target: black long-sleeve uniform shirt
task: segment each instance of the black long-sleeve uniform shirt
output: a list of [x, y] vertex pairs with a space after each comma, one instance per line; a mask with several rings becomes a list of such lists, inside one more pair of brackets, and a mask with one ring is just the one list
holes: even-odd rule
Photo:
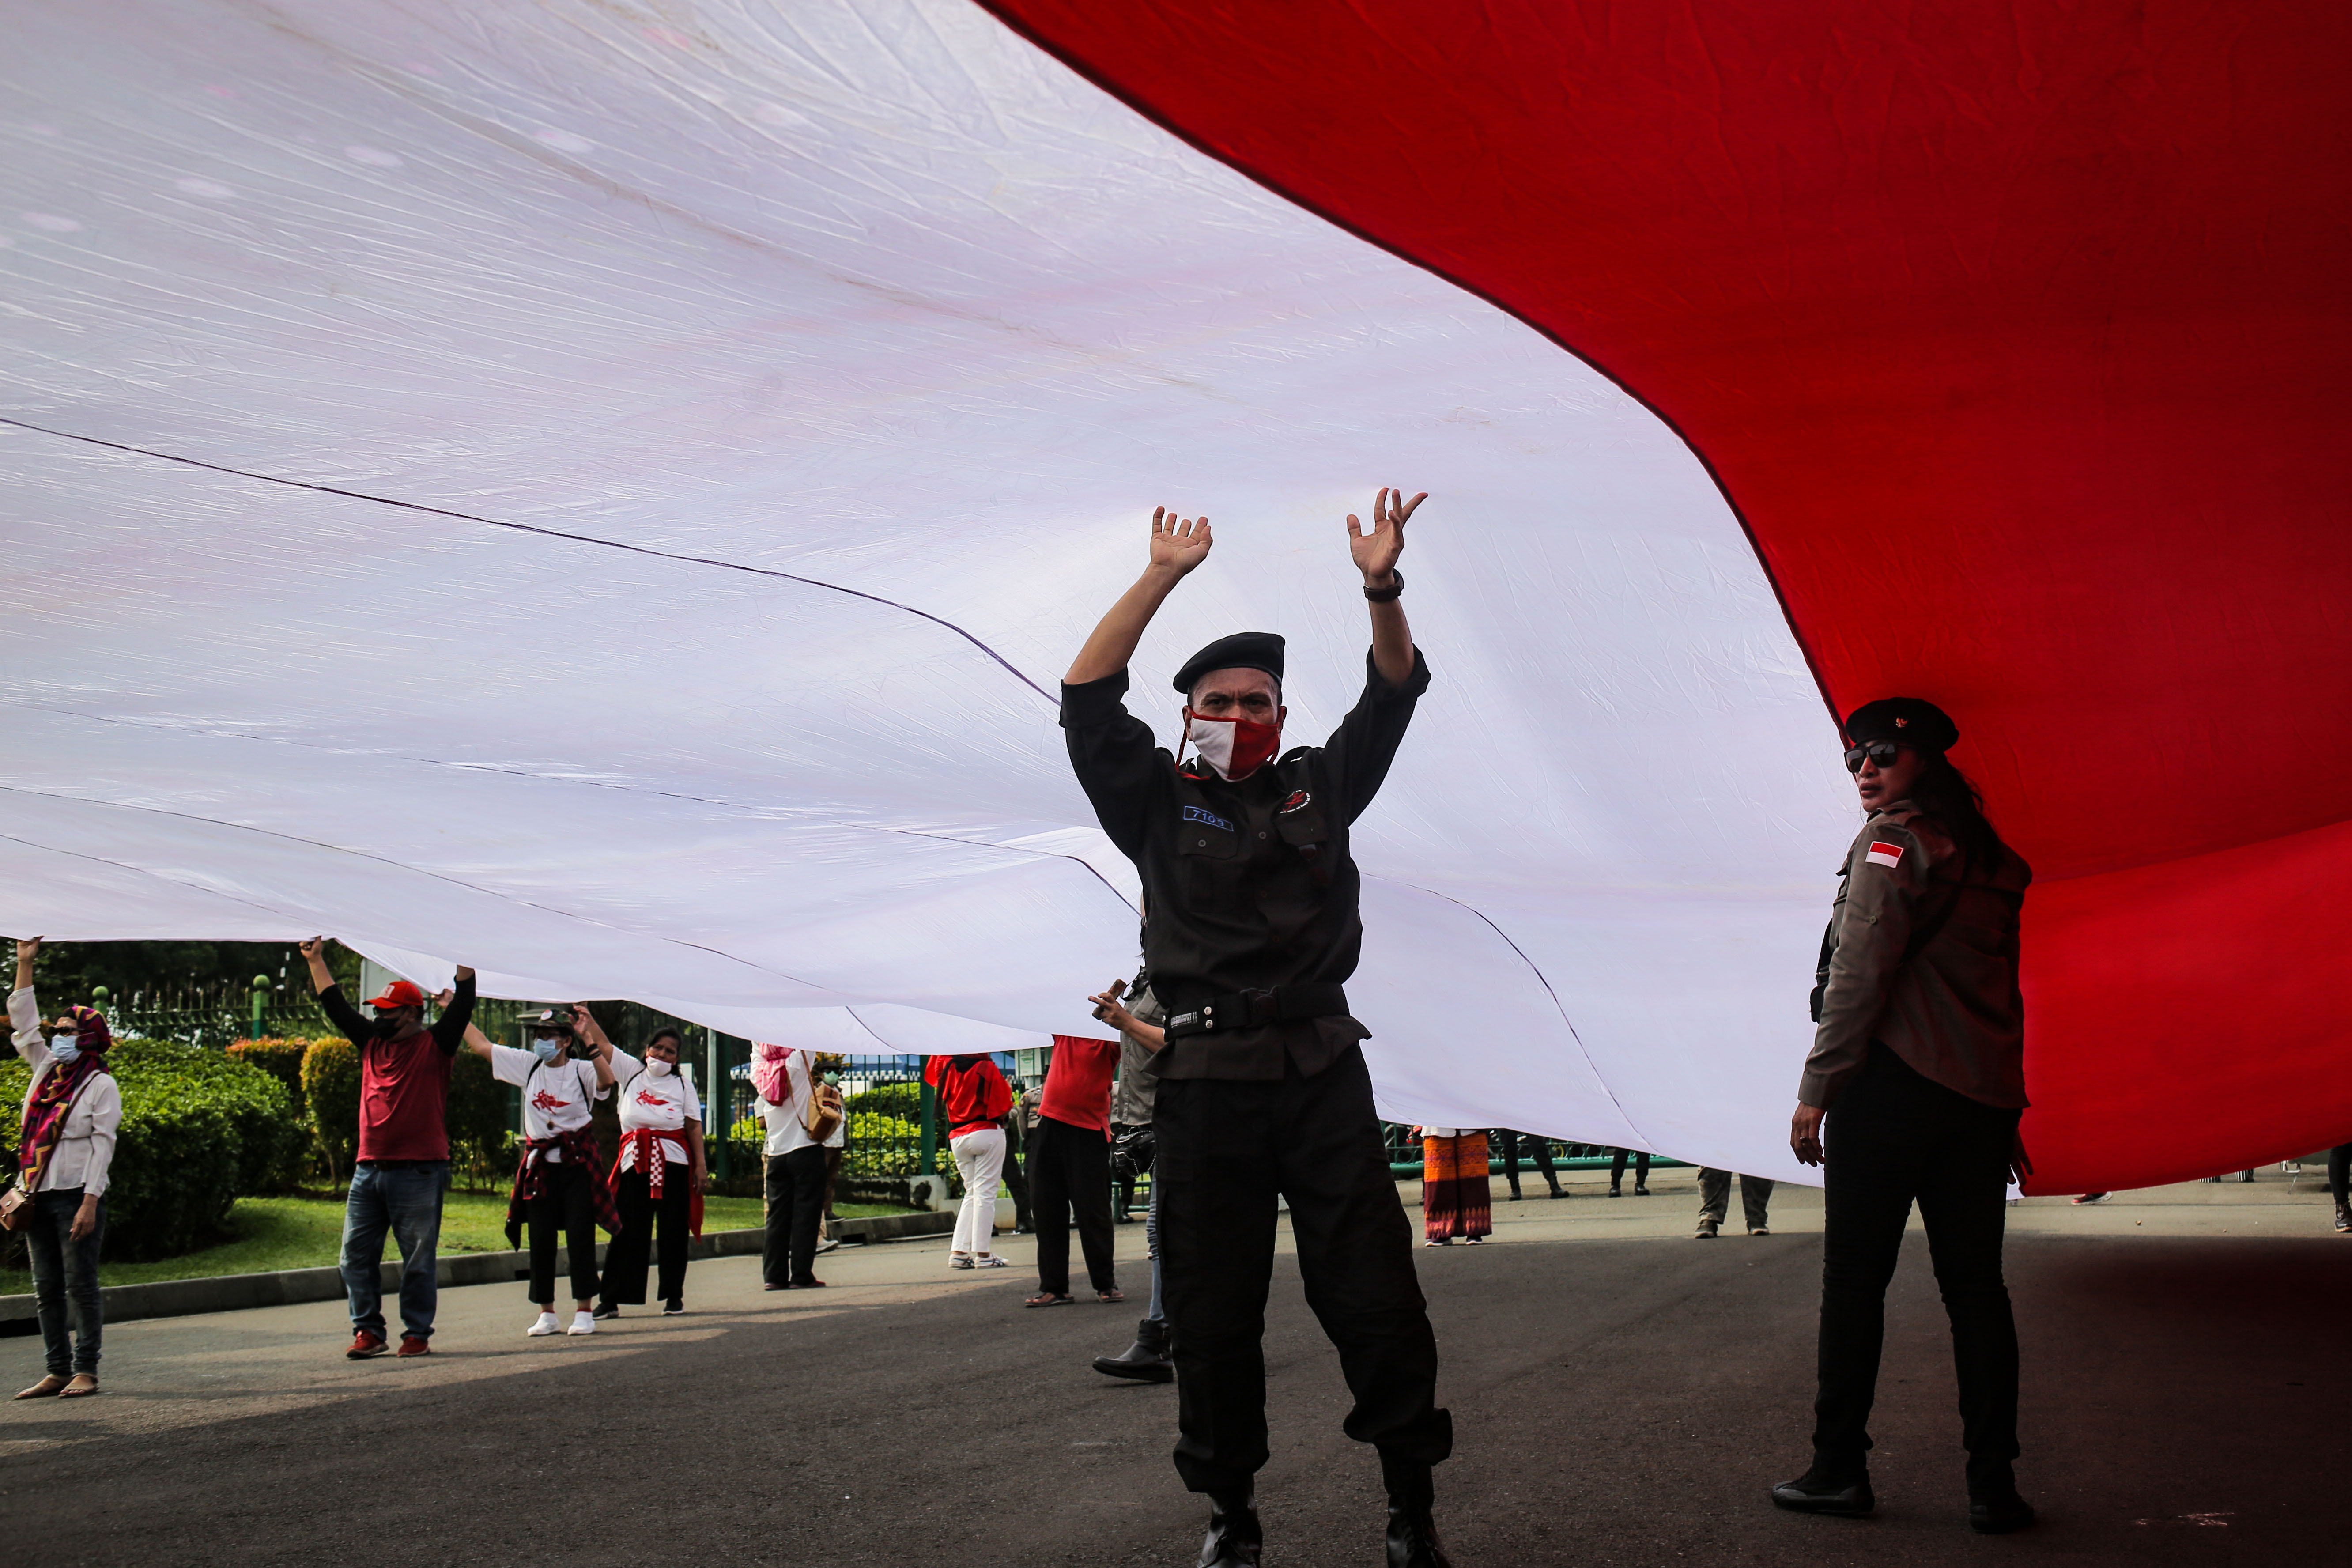
[[[1075, 771], [1109, 838], [1139, 867], [1145, 896], [1145, 956], [1153, 991], [1170, 1016], [1228, 993], [1301, 984], [1346, 982], [1356, 969], [1360, 951], [1360, 874], [1349, 852], [1349, 829], [1382, 784], [1431, 672], [1417, 647], [1412, 672], [1401, 685], [1385, 681], [1367, 655], [1367, 683], [1361, 698], [1322, 747], [1298, 747], [1242, 781], [1226, 782], [1196, 760], [1180, 767], [1146, 724], [1124, 709], [1127, 671], [1062, 689], [1061, 721]], [[1160, 1078], [1280, 1079], [1286, 1053], [1307, 1077], [1320, 1071], [1369, 1032], [1351, 1016], [1336, 1016], [1174, 1040], [1153, 1063]]]

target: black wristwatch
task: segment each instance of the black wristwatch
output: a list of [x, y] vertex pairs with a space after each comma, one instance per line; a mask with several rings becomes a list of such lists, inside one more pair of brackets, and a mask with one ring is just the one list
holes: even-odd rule
[[1388, 587], [1377, 589], [1368, 586], [1363, 589], [1364, 595], [1368, 602], [1378, 604], [1394, 602], [1401, 595], [1405, 584], [1401, 571], [1392, 568], [1391, 573], [1391, 582]]

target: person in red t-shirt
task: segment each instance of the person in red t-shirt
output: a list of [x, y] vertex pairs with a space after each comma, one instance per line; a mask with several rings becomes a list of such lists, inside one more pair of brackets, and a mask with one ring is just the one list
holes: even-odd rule
[[323, 957], [324, 939], [316, 937], [299, 946], [327, 1019], [358, 1047], [362, 1071], [358, 1148], [347, 1198], [341, 1265], [354, 1336], [347, 1356], [362, 1360], [385, 1352], [387, 1327], [382, 1310], [381, 1263], [387, 1229], [399, 1246], [403, 1268], [400, 1296], [404, 1331], [398, 1355], [410, 1358], [428, 1353], [437, 1303], [437, 1238], [450, 1173], [445, 1108], [452, 1060], [475, 1005], [475, 972], [458, 966], [447, 1004], [429, 1028], [423, 1021], [425, 994], [411, 981], [397, 980], [367, 1004], [376, 1015], [366, 1018], [344, 997]]
[[1103, 1302], [1123, 1301], [1113, 1268], [1114, 1233], [1110, 1210], [1108, 1133], [1112, 1079], [1121, 1055], [1118, 1042], [1056, 1035], [1028, 1158], [1033, 1208], [1036, 1221], [1040, 1292], [1024, 1303], [1032, 1308], [1070, 1303], [1068, 1228], [1074, 1209], [1091, 1286]]

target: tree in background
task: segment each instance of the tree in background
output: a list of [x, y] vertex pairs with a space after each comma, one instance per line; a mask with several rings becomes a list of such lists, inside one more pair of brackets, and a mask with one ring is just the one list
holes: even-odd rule
[[510, 1166], [509, 1142], [513, 1129], [507, 1086], [494, 1078], [489, 1061], [473, 1050], [460, 1050], [453, 1062], [447, 1098], [446, 1121], [454, 1168], [469, 1188], [499, 1188]]
[[[306, 999], [310, 994], [306, 972], [292, 943], [136, 941], [127, 942], [45, 943], [37, 960], [36, 982], [45, 1005], [87, 1004], [96, 987], [103, 985], [113, 998], [127, 998], [136, 993], [169, 988], [223, 990], [242, 997], [257, 975], [268, 976], [277, 994]], [[330, 950], [330, 967], [355, 1002], [362, 962], [359, 954], [336, 945]]]
[[361, 1063], [356, 1047], [338, 1035], [313, 1039], [302, 1058], [300, 1079], [313, 1132], [331, 1184], [340, 1186], [348, 1179], [357, 1140], [362, 1084]]

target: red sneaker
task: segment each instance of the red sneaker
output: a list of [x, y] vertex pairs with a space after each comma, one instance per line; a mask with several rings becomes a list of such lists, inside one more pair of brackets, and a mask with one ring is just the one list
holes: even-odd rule
[[384, 1338], [380, 1334], [363, 1330], [356, 1331], [352, 1343], [346, 1352], [348, 1358], [353, 1360], [369, 1359], [385, 1353], [387, 1347]]
[[429, 1341], [422, 1336], [404, 1333], [396, 1354], [401, 1358], [421, 1357], [430, 1353]]

